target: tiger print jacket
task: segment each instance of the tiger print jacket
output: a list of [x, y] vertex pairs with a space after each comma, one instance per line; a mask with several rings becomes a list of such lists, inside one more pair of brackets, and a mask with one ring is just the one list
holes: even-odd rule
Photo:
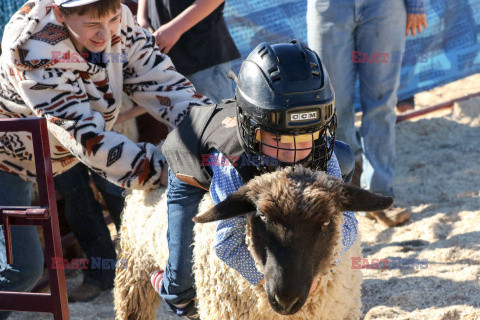
[[[63, 24], [58, 23], [51, 8], [54, 0], [36, 0], [27, 3], [14, 15], [6, 27], [2, 45], [3, 52], [0, 67], [0, 118], [22, 118], [43, 117], [47, 119], [54, 176], [64, 172], [80, 161], [102, 176], [123, 187], [129, 188], [150, 189], [159, 184], [162, 167], [167, 164], [160, 150], [148, 143], [134, 143], [122, 135], [111, 130], [117, 118], [124, 94], [139, 105], [144, 107], [158, 120], [173, 127], [180, 123], [190, 108], [210, 103], [209, 99], [196, 93], [191, 83], [176, 71], [169, 57], [161, 53], [156, 46], [154, 37], [136, 24], [130, 10], [122, 4], [122, 20], [119, 28], [109, 41], [103, 55], [92, 58], [100, 59], [104, 66], [89, 62], [77, 52]], [[23, 132], [0, 133], [0, 169], [19, 175], [26, 180], [32, 181], [36, 177], [30, 133]]]

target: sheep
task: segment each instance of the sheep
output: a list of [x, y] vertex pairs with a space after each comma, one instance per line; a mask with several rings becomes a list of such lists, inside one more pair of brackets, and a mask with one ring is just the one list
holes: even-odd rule
[[[351, 257], [361, 257], [360, 233], [353, 245], [338, 263], [342, 234], [343, 210], [358, 211], [381, 210], [389, 207], [393, 201], [391, 197], [385, 197], [354, 187], [324, 173], [297, 166], [261, 175], [253, 179], [222, 202], [213, 207], [210, 196], [204, 196], [195, 223], [194, 271], [197, 294], [196, 303], [202, 319], [322, 319], [358, 319], [361, 315], [361, 270], [352, 268]], [[149, 282], [149, 275], [155, 270], [164, 268], [168, 255], [166, 240], [166, 204], [165, 187], [148, 192], [136, 191], [127, 198], [121, 233], [121, 259], [126, 259], [126, 268], [117, 269], [114, 291], [114, 300], [117, 319], [154, 319], [159, 298]], [[261, 284], [254, 287], [235, 271], [223, 263], [215, 254], [214, 241], [215, 224], [206, 223], [246, 214], [246, 242], [259, 270], [265, 275], [265, 287]], [[314, 278], [318, 279], [317, 289], [308, 296]]]

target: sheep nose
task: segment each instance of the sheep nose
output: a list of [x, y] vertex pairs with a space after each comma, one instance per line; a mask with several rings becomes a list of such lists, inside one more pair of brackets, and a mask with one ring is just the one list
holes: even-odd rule
[[277, 295], [275, 295], [275, 299], [277, 303], [285, 312], [289, 312], [295, 305], [299, 300], [299, 298], [297, 297], [286, 297], [282, 298]]

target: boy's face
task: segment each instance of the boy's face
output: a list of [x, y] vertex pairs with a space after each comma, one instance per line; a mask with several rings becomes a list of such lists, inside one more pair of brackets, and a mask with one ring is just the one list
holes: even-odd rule
[[94, 17], [88, 14], [84, 15], [73, 14], [69, 15], [64, 15], [60, 10], [59, 5], [52, 5], [57, 22], [63, 23], [69, 32], [70, 37], [76, 48], [80, 53], [97, 52], [101, 52], [105, 49], [107, 42], [116, 32], [118, 30], [121, 18], [121, 8], [114, 12], [110, 12], [106, 15], [102, 17]]
[[[310, 154], [312, 146], [312, 140], [301, 142], [296, 142], [296, 148], [292, 138], [290, 142], [282, 142], [279, 134], [278, 139], [276, 134], [270, 133], [265, 131], [261, 131], [261, 138], [263, 143], [261, 152], [265, 155], [269, 156], [283, 162], [292, 163], [295, 161], [299, 161], [304, 159]], [[277, 149], [274, 147], [283, 148], [278, 151], [278, 159], [277, 158]], [[289, 150], [282, 150], [287, 149]]]

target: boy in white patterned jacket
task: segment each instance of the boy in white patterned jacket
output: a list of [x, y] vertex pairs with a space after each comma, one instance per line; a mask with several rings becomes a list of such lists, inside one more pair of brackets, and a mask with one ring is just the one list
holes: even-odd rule
[[[147, 143], [134, 143], [124, 136], [111, 130], [117, 118], [121, 104], [130, 99], [142, 106], [158, 120], [172, 127], [180, 123], [190, 108], [210, 103], [208, 99], [196, 93], [190, 82], [176, 71], [169, 58], [160, 52], [156, 46], [154, 37], [136, 24], [130, 11], [117, 0], [34, 0], [25, 4], [12, 18], [6, 26], [2, 44], [2, 51], [0, 67], [0, 118], [46, 118], [48, 124], [53, 172], [57, 175], [71, 168], [80, 161], [102, 176], [122, 187], [147, 189], [159, 186], [167, 177], [165, 158], [155, 146]], [[30, 205], [31, 182], [36, 179], [32, 145], [28, 132], [7, 132], [0, 135], [0, 206], [15, 205]], [[3, 258], [5, 242], [0, 229], [0, 277], [7, 280], [0, 282], [0, 290], [19, 291], [30, 291], [42, 272], [43, 260], [40, 243], [35, 227], [12, 227], [12, 236], [14, 264], [8, 265]], [[9, 313], [0, 313], [0, 319], [6, 319]]]

